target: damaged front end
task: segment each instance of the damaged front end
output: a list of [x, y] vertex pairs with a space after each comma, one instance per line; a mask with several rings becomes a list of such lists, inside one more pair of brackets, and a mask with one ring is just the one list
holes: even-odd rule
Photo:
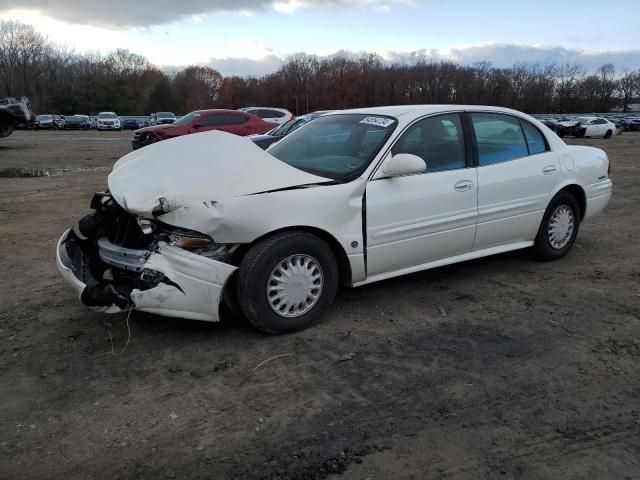
[[94, 212], [80, 220], [77, 225], [63, 234], [57, 245], [57, 264], [62, 275], [79, 293], [81, 302], [95, 311], [106, 313], [117, 313], [131, 308], [162, 315], [209, 321], [219, 321], [219, 306], [226, 282], [237, 268], [230, 263], [238, 245], [218, 245], [208, 236], [132, 215], [115, 202], [109, 193], [99, 193], [94, 196], [91, 206]]

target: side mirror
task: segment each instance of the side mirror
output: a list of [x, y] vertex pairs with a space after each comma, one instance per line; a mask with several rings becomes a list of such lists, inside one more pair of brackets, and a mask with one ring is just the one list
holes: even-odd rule
[[402, 176], [425, 173], [426, 165], [423, 159], [416, 155], [405, 153], [400, 153], [392, 156], [384, 165], [382, 171], [382, 175], [377, 176], [378, 178]]

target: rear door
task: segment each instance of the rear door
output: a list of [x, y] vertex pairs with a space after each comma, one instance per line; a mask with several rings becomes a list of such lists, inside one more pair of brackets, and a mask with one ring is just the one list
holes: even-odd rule
[[478, 223], [473, 250], [478, 250], [513, 243], [533, 240], [537, 232], [541, 219], [559, 180], [560, 170], [557, 155], [551, 151], [543, 135], [533, 124], [514, 116], [495, 113], [470, 113], [469, 115], [476, 144], [478, 183]]

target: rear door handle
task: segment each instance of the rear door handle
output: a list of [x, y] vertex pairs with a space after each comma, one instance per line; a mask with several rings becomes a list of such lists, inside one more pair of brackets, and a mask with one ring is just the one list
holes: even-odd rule
[[462, 192], [470, 190], [473, 186], [473, 182], [469, 180], [464, 180], [458, 182], [454, 184], [454, 190], [460, 192]]
[[556, 171], [556, 167], [553, 165], [547, 165], [542, 169], [542, 173], [545, 175], [549, 175]]

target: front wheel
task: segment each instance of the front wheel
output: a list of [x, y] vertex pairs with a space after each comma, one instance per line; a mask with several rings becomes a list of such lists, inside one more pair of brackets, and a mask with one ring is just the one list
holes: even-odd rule
[[238, 301], [242, 312], [253, 325], [264, 332], [272, 334], [284, 334], [300, 330], [309, 326], [324, 314], [333, 301], [337, 290], [339, 278], [337, 262], [330, 247], [321, 239], [314, 235], [304, 232], [282, 232], [260, 241], [249, 250], [243, 259], [239, 268], [236, 285]]
[[539, 259], [547, 261], [559, 259], [565, 255], [570, 250], [574, 243], [578, 233], [580, 218], [580, 208], [577, 201], [573, 195], [565, 191], [561, 191], [551, 201], [545, 213], [538, 231], [533, 248], [533, 252]]

